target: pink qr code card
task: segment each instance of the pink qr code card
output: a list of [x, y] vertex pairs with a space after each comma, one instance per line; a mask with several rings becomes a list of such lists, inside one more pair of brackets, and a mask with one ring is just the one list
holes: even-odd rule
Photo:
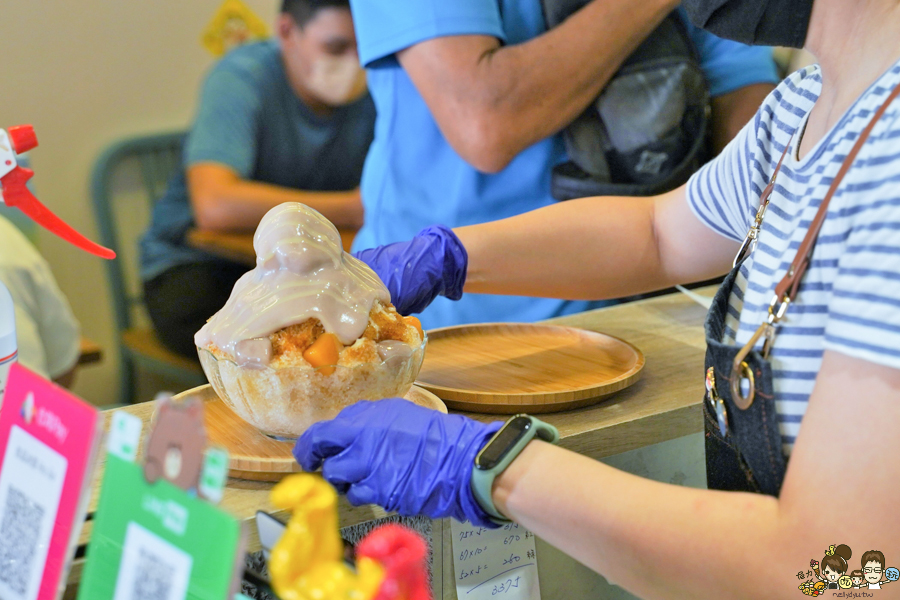
[[86, 514], [90, 480], [103, 430], [103, 418], [97, 409], [20, 365], [14, 365], [11, 370], [0, 413], [0, 598], [7, 600], [55, 600], [62, 593], [70, 560]]

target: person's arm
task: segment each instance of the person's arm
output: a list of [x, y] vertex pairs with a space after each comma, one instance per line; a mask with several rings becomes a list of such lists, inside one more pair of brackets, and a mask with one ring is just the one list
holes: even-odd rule
[[500, 171], [525, 148], [559, 131], [578, 116], [595, 97], [629, 55], [678, 3], [671, 0], [649, 0], [637, 3], [626, 0], [594, 0], [561, 24], [541, 36], [520, 44], [502, 46], [497, 38], [484, 35], [465, 35], [440, 37], [423, 41], [397, 53], [397, 58], [424, 99], [442, 132], [456, 152], [479, 171], [490, 172]]
[[[690, 489], [649, 481], [542, 442], [532, 442], [495, 482], [494, 499], [500, 510], [553, 545], [642, 598], [792, 598], [797, 595], [795, 574], [811, 551], [841, 541], [855, 550], [900, 539], [900, 519], [886, 517], [896, 513], [896, 499], [900, 493], [900, 461], [882, 459], [900, 454], [900, 403], [900, 371], [827, 350], [791, 459], [780, 497]], [[853, 507], [862, 507], [850, 521], [839, 516]]]
[[667, 287], [675, 284], [700, 281], [726, 273], [740, 244], [712, 231], [693, 214], [685, 197], [686, 185], [662, 196], [646, 198], [618, 197], [599, 197], [567, 201], [500, 221], [460, 228], [455, 231], [468, 253], [468, 269], [464, 292], [578, 299], [592, 299], [620, 297]]
[[578, 299], [614, 298], [668, 287], [674, 284], [701, 281], [727, 272], [745, 236], [759, 200], [752, 186], [760, 182], [742, 180], [739, 165], [746, 164], [750, 148], [754, 147], [758, 119], [748, 122], [733, 143], [680, 188], [660, 196], [648, 198], [598, 197], [567, 201], [504, 220], [450, 230], [442, 226], [428, 227], [409, 240], [357, 252], [357, 257], [367, 263], [389, 287], [395, 307], [404, 315], [422, 311], [438, 296], [459, 300], [464, 292]]
[[699, 56], [701, 66], [712, 97], [711, 133], [713, 154], [718, 155], [723, 149], [753, 117], [767, 96], [780, 80], [771, 49], [757, 46], [749, 46], [718, 37], [687, 22], [686, 26]]
[[66, 372], [53, 378], [53, 382], [62, 387], [67, 389], [71, 389], [74, 384], [75, 380], [75, 375], [77, 370], [77, 366], [78, 365], [74, 366]]
[[304, 191], [243, 179], [231, 168], [223, 164], [211, 162], [200, 162], [187, 168], [187, 177], [190, 199], [197, 225], [200, 229], [226, 231], [252, 231], [270, 208], [285, 202], [300, 202], [317, 210], [340, 228], [357, 229], [362, 226], [364, 212], [358, 189], [342, 192], [324, 192]]
[[74, 315], [66, 297], [60, 289], [47, 262], [27, 238], [11, 223], [0, 217], [0, 281], [6, 285], [12, 295], [15, 314], [19, 359], [21, 364], [64, 387], [70, 387], [73, 383], [80, 351], [80, 326]]
[[765, 99], [775, 88], [775, 84], [765, 83], [758, 83], [745, 86], [734, 91], [712, 98], [711, 140], [714, 155], [719, 154], [724, 148], [756, 114]]

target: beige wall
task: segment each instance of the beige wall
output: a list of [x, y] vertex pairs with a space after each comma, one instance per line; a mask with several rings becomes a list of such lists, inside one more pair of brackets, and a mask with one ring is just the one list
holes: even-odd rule
[[[96, 228], [89, 195], [89, 176], [92, 163], [103, 147], [115, 140], [132, 134], [185, 128], [192, 117], [199, 82], [214, 58], [199, 44], [200, 35], [221, 0], [81, 0], [74, 2], [31, 0], [23, 2], [4, 1], [0, 22], [0, 127], [32, 122], [41, 145], [30, 154], [39, 198], [75, 227], [96, 240]], [[50, 234], [41, 234], [39, 244], [82, 325], [84, 334], [101, 344], [107, 352], [103, 364], [81, 370], [74, 392], [97, 404], [115, 403], [118, 381], [111, 307], [105, 271], [101, 261], [71, 248]], [[244, 0], [265, 22], [272, 23], [279, 5], [278, 0]]]

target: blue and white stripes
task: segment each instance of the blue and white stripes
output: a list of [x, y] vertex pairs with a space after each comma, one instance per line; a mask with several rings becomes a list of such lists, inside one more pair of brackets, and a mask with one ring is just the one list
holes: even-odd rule
[[[771, 357], [775, 378], [776, 401], [785, 454], [791, 451], [826, 349], [900, 369], [900, 121], [900, 101], [882, 117], [831, 203], [808, 270], [800, 286], [800, 292], [781, 323]], [[762, 229], [758, 247], [741, 269], [730, 303], [725, 342], [744, 344], [764, 320], [776, 283], [784, 276], [824, 196], [854, 142], [894, 86], [900, 83], [900, 65], [894, 65], [858, 99], [832, 130], [814, 148], [804, 145], [804, 159], [797, 159], [797, 142], [807, 117], [820, 93], [823, 78], [817, 65], [792, 74], [767, 98], [753, 122], [749, 123], [716, 160], [701, 169], [688, 183], [688, 200], [695, 214], [709, 227], [727, 237], [742, 241], [758, 208], [760, 196], [787, 144], [792, 146], [780, 171]]]

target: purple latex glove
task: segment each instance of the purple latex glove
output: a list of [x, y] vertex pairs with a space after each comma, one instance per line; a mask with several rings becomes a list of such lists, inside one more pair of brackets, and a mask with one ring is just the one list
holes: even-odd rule
[[379, 276], [388, 288], [392, 297], [392, 302], [401, 315], [422, 312], [439, 294], [455, 301], [462, 297], [467, 268], [468, 255], [459, 238], [447, 227], [436, 225], [424, 229], [407, 242], [399, 242], [357, 252], [355, 256], [370, 266]]
[[344, 409], [335, 419], [314, 424], [298, 440], [292, 452], [305, 471], [316, 471], [321, 465], [323, 477], [354, 505], [375, 504], [404, 516], [426, 515], [433, 518], [451, 517], [481, 526], [496, 527], [474, 498], [470, 482], [475, 456], [501, 426], [502, 422], [484, 424], [459, 415], [448, 415], [418, 406], [406, 400], [396, 398], [373, 402], [362, 401]]

